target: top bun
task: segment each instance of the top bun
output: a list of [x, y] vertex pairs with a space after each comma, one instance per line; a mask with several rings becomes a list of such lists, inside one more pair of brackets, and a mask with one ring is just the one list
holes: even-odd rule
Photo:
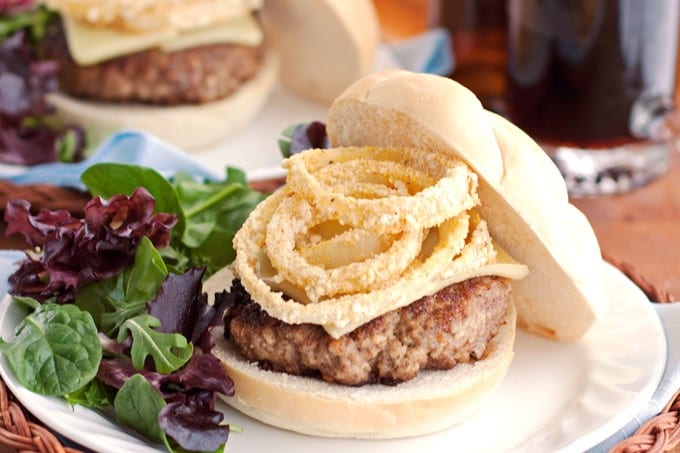
[[347, 88], [330, 107], [327, 120], [328, 135], [332, 146], [369, 146], [425, 148], [456, 155], [465, 160], [480, 176], [478, 192], [482, 203], [479, 211], [487, 221], [492, 237], [516, 259], [529, 267], [530, 274], [522, 280], [513, 281], [513, 298], [517, 308], [519, 325], [528, 330], [557, 340], [572, 340], [580, 338], [607, 307], [608, 301], [604, 286], [602, 259], [596, 237], [585, 216], [569, 203], [565, 184], [558, 170], [550, 159], [534, 141], [511, 123], [499, 116], [485, 110], [472, 92], [451, 79], [428, 74], [417, 74], [400, 70], [388, 70], [364, 77]]
[[44, 0], [48, 6], [73, 19], [94, 26], [112, 28], [123, 31], [140, 32], [147, 32], [167, 28], [175, 30], [189, 30], [221, 23], [229, 20], [249, 14], [257, 2], [253, 0]]

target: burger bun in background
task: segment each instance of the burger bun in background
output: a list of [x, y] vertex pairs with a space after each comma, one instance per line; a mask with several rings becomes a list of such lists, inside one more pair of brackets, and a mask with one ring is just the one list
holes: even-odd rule
[[[185, 150], [196, 152], [218, 145], [250, 123], [267, 102], [278, 81], [301, 97], [328, 105], [347, 86], [373, 69], [379, 38], [379, 25], [371, 0], [190, 0], [180, 3], [164, 0], [160, 2], [141, 1], [131, 5], [121, 0], [105, 1], [48, 0], [48, 5], [60, 13], [66, 44], [66, 57], [58, 48], [57, 55], [63, 69], [60, 79], [61, 89], [49, 97], [63, 122], [75, 122], [86, 126], [96, 141], [120, 129], [139, 129], [150, 133]], [[256, 72], [243, 81], [221, 80], [218, 56], [187, 55], [193, 62], [178, 64], [166, 61], [172, 58], [179, 58], [189, 44], [181, 39], [185, 36], [205, 45], [226, 44], [229, 38], [244, 41], [246, 46], [261, 45], [261, 61]], [[203, 84], [210, 93], [215, 84], [230, 92], [225, 96], [193, 94], [194, 86]], [[183, 82], [173, 71], [193, 72], [192, 65], [198, 64], [202, 67], [213, 67], [212, 72], [189, 74]], [[104, 64], [111, 66], [116, 59], [120, 60], [120, 67], [88, 73], [79, 69]], [[261, 43], [255, 38], [254, 21], [260, 29]], [[190, 82], [197, 77], [219, 78], [216, 82], [202, 80]], [[158, 83], [144, 79], [149, 75], [159, 78]], [[163, 87], [165, 76], [170, 76], [169, 88]], [[136, 53], [143, 58], [128, 58]]]
[[278, 50], [281, 56], [280, 80], [287, 88], [308, 99], [328, 105], [349, 85], [372, 71], [375, 63], [380, 34], [380, 28], [376, 12], [371, 0], [265, 0], [262, 12], [263, 22], [273, 44]]

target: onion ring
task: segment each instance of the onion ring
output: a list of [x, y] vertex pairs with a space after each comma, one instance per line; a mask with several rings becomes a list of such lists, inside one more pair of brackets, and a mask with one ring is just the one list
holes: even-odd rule
[[286, 186], [273, 194], [256, 207], [234, 238], [237, 255], [232, 267], [247, 291], [269, 315], [291, 324], [312, 323], [321, 325], [336, 338], [369, 320], [437, 291], [447, 282], [473, 272], [494, 259], [495, 253], [486, 224], [473, 209], [478, 202], [475, 175], [465, 164], [455, 158], [424, 151], [371, 148], [340, 148], [331, 150], [308, 150], [285, 161], [289, 171]]
[[424, 234], [423, 229], [417, 225], [410, 225], [402, 231], [398, 238], [387, 251], [377, 254], [372, 258], [329, 269], [309, 263], [296, 247], [298, 237], [306, 235], [310, 228], [322, 222], [335, 219], [326, 217], [328, 211], [314, 209], [308, 200], [291, 197], [285, 197], [268, 222], [265, 243], [265, 250], [272, 264], [285, 279], [304, 289], [309, 299], [314, 303], [326, 297], [351, 292], [361, 292], [381, 284], [404, 271], [419, 254]]
[[[287, 183], [303, 196], [312, 199], [327, 218], [336, 218], [347, 224], [361, 224], [368, 228], [377, 228], [384, 233], [392, 233], [402, 230], [416, 218], [420, 220], [420, 227], [427, 228], [435, 226], [447, 219], [473, 207], [479, 202], [476, 192], [477, 178], [462, 161], [442, 154], [412, 149], [405, 150], [376, 148], [336, 148], [308, 150], [295, 155], [285, 161], [283, 165], [289, 169]], [[374, 199], [357, 198], [343, 193], [334, 185], [330, 187], [317, 179], [314, 174], [318, 169], [328, 165], [350, 161], [358, 159], [369, 159], [377, 165], [384, 161], [401, 162], [403, 166], [410, 165], [418, 170], [431, 176], [435, 182], [412, 196], [392, 196]]]

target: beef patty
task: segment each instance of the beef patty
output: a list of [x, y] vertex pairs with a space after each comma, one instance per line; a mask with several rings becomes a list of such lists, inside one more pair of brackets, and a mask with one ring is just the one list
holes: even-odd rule
[[111, 59], [94, 65], [80, 66], [75, 63], [69, 53], [62, 25], [56, 22], [49, 28], [48, 35], [44, 42], [46, 54], [59, 63], [59, 89], [63, 92], [78, 98], [110, 102], [132, 102], [161, 105], [197, 104], [223, 99], [232, 94], [257, 72], [262, 62], [264, 50], [260, 47], [250, 47], [241, 45], [215, 44], [169, 52], [153, 49]]
[[412, 379], [423, 369], [449, 369], [460, 363], [473, 361], [483, 357], [487, 344], [502, 325], [510, 299], [510, 285], [508, 280], [497, 277], [478, 277], [447, 287], [433, 295], [424, 297], [405, 307], [387, 313], [334, 340], [321, 326], [310, 324], [291, 325], [271, 317], [252, 300], [238, 280], [232, 282], [231, 297], [224, 315], [225, 335], [248, 361], [257, 362], [263, 368], [299, 375], [317, 376], [326, 381], [358, 386], [371, 383], [394, 384]]

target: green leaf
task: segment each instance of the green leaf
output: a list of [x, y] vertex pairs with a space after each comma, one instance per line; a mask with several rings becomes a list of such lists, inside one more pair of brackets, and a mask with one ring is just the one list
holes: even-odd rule
[[105, 385], [101, 381], [94, 379], [87, 384], [74, 392], [65, 395], [66, 400], [73, 405], [80, 405], [94, 409], [104, 409], [110, 407], [112, 404], [110, 396]]
[[167, 404], [161, 395], [141, 374], [136, 374], [127, 380], [120, 388], [114, 400], [114, 408], [117, 419], [120, 423], [131, 427], [154, 442], [161, 443], [168, 443], [165, 434], [159, 425], [158, 418], [159, 411]]
[[114, 335], [119, 327], [128, 319], [145, 312], [147, 302], [155, 297], [161, 285], [169, 273], [161, 255], [148, 238], [144, 237], [139, 242], [133, 263], [120, 274], [114, 277], [90, 284], [79, 290], [76, 295], [76, 305], [90, 312], [93, 316], [98, 327], [108, 335]]
[[27, 30], [33, 42], [40, 42], [44, 36], [47, 26], [51, 20], [55, 17], [55, 13], [47, 9], [45, 6], [41, 5], [37, 9], [16, 14], [10, 16], [0, 15], [0, 39], [7, 38], [17, 31], [23, 29]]
[[233, 235], [238, 231], [249, 214], [267, 195], [251, 190], [247, 185], [245, 172], [234, 168], [227, 168], [224, 182], [200, 182], [189, 176], [181, 173], [177, 174], [173, 181], [174, 186], [185, 212], [186, 220], [186, 227], [180, 239], [173, 235], [172, 246], [175, 252], [188, 257], [184, 268], [178, 261], [172, 262], [180, 272], [191, 266], [206, 266], [206, 277], [231, 262], [235, 255], [232, 244]]
[[20, 323], [15, 330], [13, 340], [6, 342], [0, 338], [0, 349], [6, 356], [17, 378], [23, 386], [34, 392], [46, 395], [63, 395], [76, 391], [95, 378], [102, 355], [97, 328], [91, 315], [72, 304], [59, 305], [48, 303], [40, 306]]
[[142, 314], [125, 321], [121, 327], [117, 338], [120, 342], [124, 341], [129, 333], [132, 337], [131, 357], [134, 368], [138, 370], [142, 369], [147, 358], [151, 356], [154, 362], [156, 371], [163, 374], [169, 374], [184, 365], [190, 358], [193, 352], [193, 346], [183, 335], [176, 333], [163, 333], [152, 329], [160, 326], [160, 320], [148, 314]]
[[156, 201], [155, 212], [173, 213], [178, 215], [178, 223], [173, 229], [173, 234], [180, 234], [184, 231], [185, 223], [184, 212], [174, 188], [167, 179], [153, 169], [136, 165], [116, 163], [99, 163], [91, 166], [81, 175], [81, 179], [93, 196], [100, 196], [107, 198], [122, 193], [129, 196], [137, 187], [145, 187]]
[[277, 141], [281, 155], [285, 158], [290, 157], [291, 153], [291, 139], [293, 134], [295, 130], [301, 123], [297, 123], [287, 127], [287, 128], [282, 131], [281, 136]]
[[32, 311], [38, 308], [42, 303], [33, 298], [25, 296], [12, 295], [12, 300], [26, 307]]

